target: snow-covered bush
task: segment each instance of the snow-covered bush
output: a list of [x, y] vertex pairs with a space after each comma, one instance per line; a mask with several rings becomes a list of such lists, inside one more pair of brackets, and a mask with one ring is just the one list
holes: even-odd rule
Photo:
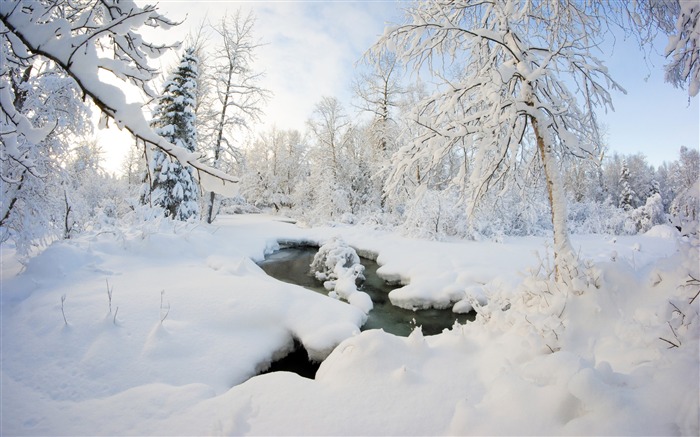
[[435, 240], [439, 240], [445, 237], [466, 236], [467, 222], [465, 207], [459, 202], [459, 195], [456, 189], [441, 190], [423, 189], [417, 191], [413, 203], [408, 207], [403, 226], [403, 233], [410, 236]]
[[373, 305], [369, 295], [356, 289], [357, 280], [364, 280], [364, 268], [356, 251], [339, 238], [335, 238], [320, 247], [311, 264], [311, 271], [317, 279], [324, 282], [324, 287], [331, 292], [329, 296], [343, 299], [367, 313], [372, 309]]
[[571, 202], [568, 206], [568, 213], [569, 227], [571, 232], [576, 234], [589, 234], [606, 233], [618, 235], [624, 233], [624, 227], [627, 216], [624, 210], [615, 206], [609, 197], [601, 203], [594, 201]]
[[673, 201], [671, 205], [672, 222], [676, 226], [681, 229], [684, 234], [698, 233], [700, 218], [700, 177], [695, 182], [677, 196]]
[[646, 201], [645, 205], [641, 206], [630, 212], [626, 226], [629, 231], [628, 233], [644, 233], [656, 225], [663, 224], [667, 222], [662, 200], [660, 194], [656, 193], [649, 197]]
[[486, 306], [475, 298], [467, 298], [468, 302], [477, 313], [477, 321], [494, 324], [497, 328], [504, 327], [520, 330], [531, 346], [542, 353], [555, 352], [563, 347], [563, 335], [568, 326], [569, 314], [566, 309], [571, 305], [571, 300], [587, 294], [592, 294], [601, 287], [602, 275], [600, 268], [589, 261], [580, 260], [576, 257], [563, 265], [568, 269], [556, 279], [555, 268], [551, 254], [541, 257], [538, 253], [539, 263], [531, 268], [515, 291], [509, 286], [496, 282], [485, 287]]
[[478, 240], [484, 237], [498, 241], [505, 235], [511, 236], [542, 235], [551, 230], [551, 218], [549, 207], [545, 202], [544, 193], [536, 189], [511, 189], [500, 192], [487, 194], [488, 200], [480, 204], [470, 218], [470, 237]]

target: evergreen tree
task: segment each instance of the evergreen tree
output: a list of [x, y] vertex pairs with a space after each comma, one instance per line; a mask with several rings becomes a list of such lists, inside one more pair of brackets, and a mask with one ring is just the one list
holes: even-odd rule
[[[196, 121], [195, 109], [198, 70], [197, 66], [198, 62], [193, 49], [188, 49], [183, 56], [180, 64], [165, 85], [163, 94], [159, 99], [151, 124], [155, 131], [173, 144], [194, 152], [197, 144]], [[199, 190], [191, 169], [183, 167], [179, 162], [172, 160], [160, 150], [153, 150], [149, 164], [149, 177], [146, 181], [146, 188], [151, 188], [142, 197], [142, 202], [163, 207], [166, 215], [174, 219], [185, 221], [191, 218], [199, 218], [199, 207], [198, 202]]]
[[661, 192], [660, 186], [659, 182], [655, 179], [652, 179], [652, 180], [650, 184], [649, 194], [648, 198], [656, 194], [660, 194]]
[[630, 174], [626, 159], [623, 159], [619, 185], [621, 190], [619, 207], [627, 211], [634, 209], [635, 205], [634, 205], [636, 196], [629, 183]]

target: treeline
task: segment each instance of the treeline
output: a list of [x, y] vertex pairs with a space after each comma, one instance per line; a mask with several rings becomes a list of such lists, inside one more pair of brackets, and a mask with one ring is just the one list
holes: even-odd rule
[[[469, 167], [470, 157], [458, 147], [442, 159], [441, 175], [422, 175], [418, 165], [401, 175], [400, 181], [386, 184], [399, 163], [395, 160], [396, 152], [410, 131], [410, 121], [396, 122], [393, 135], [388, 135], [386, 142], [379, 140], [371, 122], [352, 123], [335, 98], [325, 98], [317, 107], [306, 134], [293, 130], [272, 129], [259, 136], [245, 152], [245, 164], [241, 166], [242, 183], [241, 198], [226, 202], [227, 211], [240, 211], [242, 202], [263, 210], [281, 211], [314, 224], [329, 222], [373, 224], [402, 227], [408, 234], [431, 238], [459, 237], [474, 238], [508, 235], [539, 235], [552, 229], [540, 162], [522, 163], [530, 168], [517, 177], [496, 182], [487, 199], [470, 209], [470, 194], [458, 188], [453, 179], [469, 177], [459, 172]], [[633, 234], [646, 231], [656, 224], [670, 224], [680, 227], [697, 221], [699, 190], [697, 184], [700, 161], [698, 150], [679, 147], [676, 159], [654, 168], [643, 154], [602, 156], [600, 161], [571, 158], [563, 161], [561, 169], [567, 198], [569, 227], [572, 232], [591, 233]]]

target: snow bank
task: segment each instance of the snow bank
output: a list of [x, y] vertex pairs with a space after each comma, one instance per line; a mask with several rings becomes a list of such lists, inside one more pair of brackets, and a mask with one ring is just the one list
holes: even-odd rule
[[[350, 434], [354, 435], [573, 434], [698, 434], [699, 298], [692, 299], [699, 289], [698, 245], [681, 238], [577, 236], [571, 239], [582, 258], [591, 260], [597, 286], [580, 295], [558, 288], [541, 275], [524, 274], [526, 267], [537, 267], [545, 240], [536, 238], [507, 239], [501, 244], [482, 242], [429, 243], [356, 227], [302, 229], [264, 216], [220, 217], [215, 226], [162, 224], [130, 228], [114, 234], [91, 235], [55, 244], [29, 261], [24, 271], [18, 274], [11, 249], [3, 246], [2, 331], [1, 383], [2, 435], [171, 435]], [[365, 314], [354, 306], [267, 277], [254, 263], [279, 247], [278, 241], [324, 242], [338, 236], [356, 248], [376, 253], [385, 274], [400, 277], [408, 286], [404, 303], [438, 305], [449, 300], [475, 306], [479, 314], [475, 322], [426, 338], [418, 331], [403, 339], [376, 329], [357, 334]], [[313, 381], [283, 371], [250, 377], [291, 348], [297, 338], [316, 360], [326, 357]], [[114, 291], [110, 313], [106, 280]]]
[[[2, 277], [2, 363], [3, 411], [16, 419], [3, 420], [2, 434], [91, 434], [105, 427], [89, 419], [66, 423], [47, 413], [61, 401], [81, 404], [71, 407], [86, 414], [97, 399], [116, 397], [133, 390], [142, 393], [154, 384], [167, 385], [167, 391], [194, 384], [206, 386], [211, 396], [222, 393], [264, 369], [274, 359], [288, 352], [297, 338], [315, 360], [322, 360], [342, 340], [357, 333], [366, 316], [352, 306], [268, 277], [250, 258], [260, 258], [275, 245], [275, 222], [267, 222], [267, 227], [242, 221], [233, 227], [172, 227], [164, 221], [162, 229], [126, 233], [119, 236], [104, 234], [55, 243], [27, 263], [25, 272], [13, 277]], [[28, 393], [34, 393], [43, 401], [30, 403]], [[109, 308], [107, 283], [112, 290], [112, 312]], [[63, 323], [62, 306], [68, 323]], [[161, 393], [161, 385], [153, 390]]]
[[[394, 435], [698, 435], [698, 300], [688, 306], [699, 285], [684, 289], [689, 274], [698, 277], [698, 245], [682, 247], [680, 252], [639, 272], [623, 263], [609, 261], [599, 266], [601, 275], [598, 289], [578, 296], [559, 289], [563, 307], [557, 306], [557, 296], [544, 293], [536, 297], [526, 282], [520, 285], [519, 294], [510, 293], [510, 309], [495, 308], [480, 315], [477, 321], [436, 336], [423, 337], [418, 330], [406, 339], [375, 331], [364, 332], [341, 343], [321, 366], [314, 382], [288, 374], [258, 376], [232, 389], [228, 395], [237, 400], [233, 407], [234, 416], [247, 418], [224, 432], [253, 434]], [[681, 344], [670, 348], [660, 337], [677, 341], [666, 321], [670, 320]], [[671, 303], [677, 305], [686, 317], [677, 316]]]

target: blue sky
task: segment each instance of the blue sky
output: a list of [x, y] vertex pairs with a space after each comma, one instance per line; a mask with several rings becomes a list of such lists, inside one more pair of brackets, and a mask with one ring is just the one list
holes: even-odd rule
[[[408, 3], [398, 1], [332, 2], [328, 1], [256, 2], [210, 1], [161, 1], [159, 10], [174, 20], [186, 19], [185, 23], [177, 28], [156, 35], [156, 40], [171, 41], [181, 39], [207, 16], [211, 20], [216, 20], [227, 10], [253, 10], [258, 20], [253, 33], [266, 44], [257, 51], [257, 68], [266, 72], [262, 85], [275, 94], [265, 109], [267, 125], [304, 130], [305, 122], [322, 96], [335, 96], [345, 101], [348, 112], [353, 112], [349, 101], [356, 62], [383, 32], [387, 23], [394, 23], [402, 19], [401, 8]], [[700, 113], [697, 96], [689, 101], [686, 90], [678, 90], [663, 81], [663, 58], [658, 52], [663, 50], [664, 39], [660, 39], [646, 60], [636, 42], [618, 39], [600, 55], [606, 62], [614, 78], [627, 90], [627, 94], [612, 93], [616, 112], [599, 115], [607, 128], [610, 151], [627, 154], [641, 152], [646, 155], [650, 164], [657, 165], [677, 158], [679, 146], [696, 147], [700, 145]], [[122, 145], [110, 146], [106, 165], [111, 172], [118, 169], [121, 158], [131, 143], [128, 136], [109, 133]]]

